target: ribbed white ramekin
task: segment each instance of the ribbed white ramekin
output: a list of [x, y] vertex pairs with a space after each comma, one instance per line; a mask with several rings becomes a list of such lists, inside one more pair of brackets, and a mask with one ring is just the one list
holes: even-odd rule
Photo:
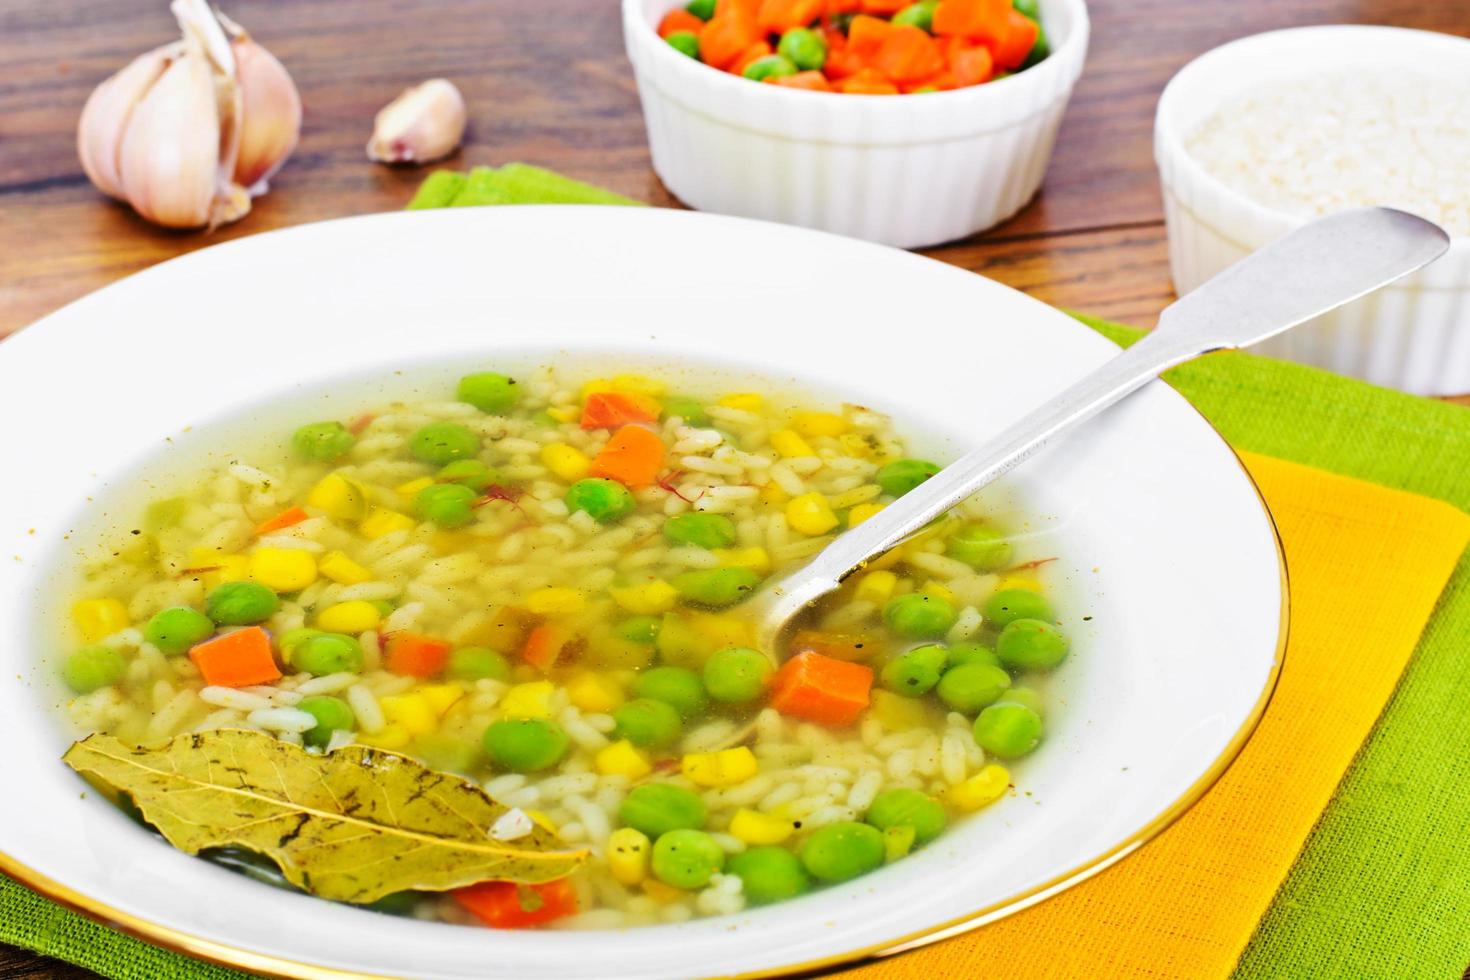
[[656, 35], [657, 20], [676, 5], [675, 0], [623, 0], [625, 42], [642, 102], [654, 168], [669, 190], [693, 208], [806, 226], [902, 247], [920, 247], [964, 237], [1010, 217], [1032, 197], [1042, 182], [1060, 120], [1085, 58], [1089, 24], [1083, 0], [1040, 0], [1041, 18], [1054, 50], [1048, 59], [1014, 76], [980, 86], [930, 94], [877, 96], [817, 93], [761, 84], [710, 68], [674, 50]]
[[[1184, 140], [1217, 109], [1255, 87], [1324, 70], [1386, 66], [1465, 75], [1470, 64], [1470, 40], [1428, 32], [1373, 26], [1325, 26], [1284, 30], [1255, 35], [1218, 47], [1186, 65], [1169, 83], [1160, 99], [1155, 126], [1155, 154], [1161, 178], [1175, 291], [1184, 294], [1229, 265], [1302, 223], [1306, 219], [1258, 204], [1211, 176], [1185, 149]], [[1470, 238], [1458, 237], [1447, 254], [1417, 274], [1257, 346], [1258, 352], [1314, 365], [1418, 394], [1461, 394], [1470, 392]]]

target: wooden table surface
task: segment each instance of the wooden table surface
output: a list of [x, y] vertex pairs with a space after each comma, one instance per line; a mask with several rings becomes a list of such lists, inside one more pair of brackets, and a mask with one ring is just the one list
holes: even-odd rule
[[[0, 188], [0, 336], [89, 291], [168, 257], [244, 234], [315, 220], [402, 207], [421, 173], [370, 164], [363, 153], [374, 112], [406, 85], [440, 74], [459, 83], [470, 106], [470, 133], [452, 167], [526, 160], [656, 203], [675, 204], [650, 170], [636, 93], [624, 58], [615, 0], [290, 0], [232, 0], [226, 9], [289, 66], [303, 94], [306, 118], [300, 146], [249, 217], [211, 235], [160, 231], [97, 195], [83, 176], [73, 147], [76, 117], [91, 87], [136, 54], [170, 38], [174, 30], [165, 0], [0, 0]], [[1162, 215], [1151, 147], [1152, 115], [1160, 89], [1179, 66], [1211, 47], [1245, 34], [1294, 25], [1342, 22], [1393, 24], [1470, 35], [1470, 3], [1457, 0], [1090, 0], [1094, 34], [1086, 69], [1067, 115], [1043, 193], [1013, 220], [973, 239], [928, 251], [934, 257], [990, 276], [1049, 302], [1149, 327], [1172, 296]], [[91, 977], [91, 973], [0, 946], [0, 978]]]

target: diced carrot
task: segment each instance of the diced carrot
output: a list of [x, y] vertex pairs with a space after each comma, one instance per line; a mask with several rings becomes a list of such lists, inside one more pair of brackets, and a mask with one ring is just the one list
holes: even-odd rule
[[720, 69], [727, 69], [753, 44], [762, 39], [755, 23], [754, 13], [747, 15], [739, 9], [733, 9], [718, 13], [705, 24], [699, 35], [701, 57], [707, 64]]
[[256, 535], [262, 535], [294, 525], [308, 519], [309, 515], [301, 506], [293, 506], [262, 522], [256, 526], [255, 531]]
[[825, 0], [762, 0], [757, 17], [757, 25], [761, 32], [783, 34], [790, 29], [808, 26], [821, 16], [825, 8]]
[[908, 6], [913, 0], [861, 0], [861, 11], [865, 14], [883, 16], [891, 16]]
[[1039, 30], [1037, 23], [1013, 8], [1008, 11], [1007, 26], [1004, 35], [991, 45], [995, 64], [1001, 69], [1014, 70], [1020, 67], [1029, 55], [1036, 42]]
[[667, 38], [670, 34], [680, 32], [689, 32], [697, 34], [703, 29], [705, 22], [693, 14], [681, 8], [677, 8], [668, 13], [659, 23], [657, 33], [662, 38]]
[[866, 67], [866, 60], [855, 52], [849, 44], [841, 46], [829, 46], [829, 52], [823, 70], [829, 79], [836, 82], [854, 75]]
[[981, 84], [989, 80], [993, 75], [994, 65], [990, 50], [982, 45], [972, 45], [959, 38], [950, 40], [948, 48], [948, 60], [955, 84], [960, 87], [964, 87]]
[[760, 58], [772, 54], [772, 49], [769, 43], [763, 40], [757, 42], [746, 49], [729, 69], [731, 73], [742, 75], [749, 65]]
[[451, 893], [458, 903], [488, 926], [500, 929], [524, 928], [544, 924], [578, 912], [578, 902], [575, 889], [567, 877], [544, 883], [525, 885], [504, 881], [489, 881], [457, 889]]
[[898, 86], [885, 78], [882, 74], [871, 68], [864, 68], [852, 76], [842, 80], [837, 86], [839, 91], [847, 94], [892, 95], [900, 94]]
[[802, 629], [793, 636], [788, 648], [788, 655], [795, 656], [808, 651], [830, 658], [846, 661], [852, 661], [869, 659], [876, 649], [866, 638], [858, 634], [837, 633], [808, 629]]
[[534, 628], [530, 633], [521, 652], [521, 659], [544, 673], [549, 672], [556, 664], [572, 635], [568, 629], [552, 624], [544, 624]]
[[655, 433], [640, 425], [625, 425], [617, 431], [593, 460], [589, 469], [591, 475], [615, 480], [633, 489], [649, 486], [654, 482], [663, 464], [665, 451], [664, 443]]
[[829, 18], [839, 14], [852, 13], [860, 11], [862, 0], [826, 0], [825, 7], [825, 15]]
[[833, 727], [840, 727], [852, 724], [868, 706], [874, 671], [868, 666], [835, 659], [810, 651], [789, 659], [775, 675], [772, 681], [770, 703], [781, 713]]
[[946, 91], [955, 89], [957, 85], [954, 76], [951, 71], [945, 70], [933, 76], [900, 85], [901, 92], [910, 93], [930, 91]]
[[892, 81], [902, 83], [930, 77], [945, 69], [945, 60], [933, 37], [919, 27], [908, 25], [900, 25], [892, 30], [872, 59], [872, 66]]
[[863, 15], [852, 18], [847, 37], [847, 47], [856, 56], [866, 61], [874, 56], [891, 33], [898, 29], [888, 21]]
[[422, 678], [429, 678], [443, 672], [452, 644], [432, 637], [410, 633], [395, 633], [387, 641], [385, 666], [389, 671], [397, 674]]
[[932, 29], [935, 36], [957, 36], [993, 44], [1000, 40], [1008, 30], [1009, 16], [1013, 9], [1010, 0], [941, 0], [933, 14]]
[[716, 16], [727, 13], [736, 13], [749, 19], [754, 23], [763, 0], [716, 0]]
[[832, 88], [824, 75], [820, 71], [810, 70], [787, 76], [769, 76], [763, 81], [783, 87], [821, 92], [831, 92]]
[[657, 421], [660, 410], [659, 402], [649, 396], [633, 393], [606, 391], [590, 393], [587, 397], [580, 423], [582, 429], [617, 428], [627, 423]]
[[206, 684], [213, 686], [242, 687], [273, 682], [283, 676], [272, 654], [269, 634], [262, 627], [252, 626], [233, 631], [195, 645], [189, 651], [189, 657], [199, 671]]

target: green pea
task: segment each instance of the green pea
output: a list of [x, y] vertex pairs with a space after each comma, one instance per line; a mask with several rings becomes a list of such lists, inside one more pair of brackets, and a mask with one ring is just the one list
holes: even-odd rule
[[754, 649], [743, 647], [733, 647], [716, 651], [706, 662], [703, 669], [704, 687], [715, 701], [727, 703], [746, 703], [760, 696], [774, 667], [769, 658]]
[[295, 646], [290, 654], [290, 664], [295, 670], [318, 676], [347, 672], [357, 673], [363, 669], [363, 652], [358, 640], [353, 637], [336, 633], [322, 633], [306, 639]]
[[291, 657], [296, 647], [313, 637], [323, 635], [324, 631], [311, 628], [296, 628], [281, 634], [277, 640], [277, 646], [283, 659], [287, 664], [291, 663]]
[[214, 624], [208, 617], [189, 607], [178, 606], [161, 610], [150, 619], [144, 631], [144, 639], [166, 655], [175, 656], [185, 652], [194, 645], [206, 639], [214, 633]]
[[88, 646], [76, 650], [67, 657], [62, 666], [62, 677], [67, 686], [77, 694], [87, 694], [113, 684], [122, 678], [126, 670], [127, 664], [121, 653], [112, 648], [104, 646]]
[[672, 706], [663, 701], [646, 698], [639, 698], [627, 702], [613, 711], [616, 737], [627, 740], [640, 747], [659, 748], [669, 745], [679, 737], [682, 727], [680, 715]]
[[1022, 65], [1021, 70], [1029, 68], [1046, 59], [1051, 54], [1049, 40], [1044, 26], [1037, 18], [1031, 18], [1037, 21], [1038, 30], [1036, 39], [1031, 50]]
[[786, 32], [778, 42], [777, 53], [785, 57], [799, 70], [819, 70], [824, 66], [827, 55], [827, 45], [825, 39], [819, 34], [807, 28], [794, 28]]
[[1000, 668], [1001, 663], [994, 651], [980, 643], [964, 641], [950, 645], [949, 651], [949, 666], [953, 667], [970, 664], [984, 664]]
[[722, 514], [691, 512], [671, 517], [663, 524], [663, 535], [668, 542], [675, 545], [688, 545], [706, 549], [727, 548], [736, 542], [736, 528], [732, 519]]
[[316, 726], [303, 733], [303, 740], [307, 745], [322, 748], [327, 746], [334, 732], [339, 730], [350, 731], [354, 729], [356, 722], [354, 713], [346, 701], [332, 696], [320, 695], [307, 697], [298, 702], [296, 708], [312, 715], [316, 720]]
[[630, 617], [620, 622], [615, 629], [615, 635], [622, 639], [637, 643], [655, 643], [659, 635], [661, 624], [661, 618], [653, 616], [640, 615]]
[[1002, 533], [986, 525], [977, 523], [966, 525], [949, 538], [946, 544], [946, 554], [981, 571], [988, 571], [1004, 567], [1011, 560], [1012, 546]]
[[880, 678], [884, 687], [898, 694], [909, 697], [919, 697], [929, 692], [939, 683], [948, 659], [948, 650], [939, 644], [929, 644], [914, 648], [892, 659], [882, 669]]
[[447, 422], [436, 422], [423, 426], [410, 437], [409, 449], [412, 456], [422, 462], [437, 466], [443, 466], [457, 460], [473, 457], [479, 453], [481, 446], [479, 437], [463, 425]]
[[1039, 0], [1012, 0], [1012, 5], [1014, 9], [1033, 20], [1039, 20], [1040, 16], [1039, 7]]
[[811, 881], [799, 858], [789, 850], [776, 846], [763, 846], [748, 849], [728, 858], [727, 871], [741, 879], [745, 898], [752, 904], [766, 904], [798, 896], [811, 888]]
[[440, 484], [436, 483], [422, 489], [414, 498], [414, 512], [419, 519], [430, 521], [442, 528], [457, 528], [472, 523], [475, 517], [474, 506], [477, 495], [471, 488], [455, 483]]
[[885, 852], [885, 863], [891, 863], [908, 855], [911, 851], [915, 843], [916, 835], [914, 827], [907, 825], [895, 825], [882, 830]]
[[205, 601], [205, 615], [217, 625], [248, 625], [262, 622], [276, 613], [279, 608], [279, 600], [274, 592], [265, 586], [251, 581], [236, 581], [220, 584], [208, 594]]
[[698, 794], [684, 788], [664, 783], [647, 783], [635, 787], [627, 794], [619, 808], [618, 815], [620, 821], [654, 839], [677, 829], [697, 829], [703, 826], [707, 817], [707, 806]]
[[680, 417], [686, 425], [693, 427], [707, 427], [710, 423], [710, 419], [702, 404], [691, 397], [674, 395], [666, 398], [662, 406], [662, 417], [666, 419], [672, 417]]
[[768, 77], [782, 77], [797, 74], [797, 67], [791, 60], [781, 55], [772, 54], [761, 57], [750, 63], [744, 70], [743, 74], [745, 78], [757, 81], [761, 81]]
[[708, 699], [699, 675], [692, 670], [674, 666], [661, 666], [644, 671], [636, 676], [631, 685], [631, 691], [638, 698], [646, 698], [663, 702], [675, 708], [683, 719], [688, 720], [704, 712], [708, 705]]
[[890, 629], [901, 635], [916, 638], [937, 638], [946, 633], [956, 622], [958, 614], [952, 605], [943, 599], [923, 593], [911, 593], [895, 597], [887, 602], [883, 611], [883, 619]]
[[406, 890], [389, 894], [373, 902], [358, 907], [378, 913], [400, 916], [408, 916], [423, 897], [423, 893], [411, 890]]
[[1013, 759], [1026, 755], [1040, 743], [1042, 731], [1042, 718], [1033, 708], [1015, 702], [1001, 701], [984, 708], [974, 721], [973, 732], [977, 743], [986, 751], [1002, 759]]
[[982, 611], [986, 621], [1002, 627], [1017, 619], [1027, 619], [1050, 620], [1054, 618], [1051, 605], [1042, 595], [1028, 589], [1013, 589], [1001, 590], [991, 595], [986, 601]]
[[1002, 629], [996, 644], [997, 653], [1003, 664], [1013, 669], [1024, 670], [1047, 670], [1055, 667], [1064, 660], [1069, 650], [1069, 643], [1065, 635], [1052, 624], [1038, 619], [1018, 619], [1010, 622]]
[[419, 758], [432, 769], [440, 771], [468, 774], [479, 765], [482, 750], [471, 742], [446, 734], [432, 732], [417, 737], [411, 747], [411, 753]]
[[1040, 694], [1035, 689], [1023, 687], [1012, 687], [1004, 695], [1005, 700], [1025, 706], [1040, 714], [1042, 710], [1042, 706]]
[[436, 476], [437, 482], [463, 485], [478, 493], [500, 480], [497, 473], [477, 459], [462, 459], [450, 463], [442, 468]]
[[970, 663], [949, 668], [944, 674], [937, 685], [937, 693], [941, 701], [951, 709], [966, 715], [972, 715], [984, 707], [996, 701], [1005, 694], [1011, 683], [1009, 675], [1002, 668], [981, 663]]
[[686, 5], [685, 10], [704, 21], [708, 21], [714, 16], [716, 7], [716, 0], [692, 0]]
[[478, 372], [461, 377], [457, 389], [458, 401], [466, 402], [488, 414], [505, 414], [519, 402], [523, 390], [513, 378], [496, 372]]
[[854, 822], [840, 822], [825, 826], [815, 831], [801, 847], [800, 858], [807, 871], [816, 878], [825, 882], [842, 882], [859, 876], [880, 866], [884, 859], [884, 845], [882, 833], [871, 825]]
[[888, 463], [879, 469], [874, 479], [884, 493], [894, 497], [901, 497], [940, 471], [940, 466], [931, 462], [913, 459], [902, 459]]
[[452, 678], [466, 680], [478, 680], [482, 679], [505, 680], [509, 677], [510, 667], [506, 658], [498, 652], [485, 647], [464, 647], [451, 652], [447, 661], [447, 675]]
[[586, 478], [573, 483], [568, 489], [564, 498], [566, 504], [572, 512], [583, 511], [600, 523], [611, 523], [631, 514], [637, 507], [636, 501], [626, 487], [615, 481], [602, 478]]
[[938, 4], [938, 0], [921, 0], [902, 9], [891, 18], [891, 23], [900, 26], [904, 25], [913, 26], [932, 33], [932, 22], [935, 9]]
[[557, 764], [567, 752], [570, 742], [564, 730], [554, 722], [541, 719], [526, 718], [496, 721], [486, 729], [483, 738], [484, 748], [491, 761], [499, 767], [522, 773], [541, 771]]
[[686, 666], [699, 666], [710, 653], [708, 640], [697, 632], [691, 624], [680, 615], [672, 612], [663, 616], [655, 643], [658, 655], [664, 663]]
[[152, 502], [146, 507], [143, 519], [144, 530], [154, 533], [176, 526], [182, 518], [187, 508], [187, 501], [180, 496]]
[[331, 421], [305, 425], [295, 430], [291, 438], [292, 446], [298, 454], [310, 459], [323, 462], [331, 462], [345, 455], [355, 444], [356, 438], [341, 422]]
[[878, 793], [870, 806], [865, 817], [866, 822], [882, 831], [895, 827], [905, 826], [913, 828], [916, 843], [923, 844], [936, 837], [942, 832], [947, 824], [947, 816], [944, 806], [936, 799], [915, 789], [897, 788]]
[[666, 35], [665, 40], [671, 47], [690, 58], [700, 61], [700, 48], [698, 36], [694, 33], [689, 31], [677, 31]]
[[666, 832], [657, 838], [652, 849], [650, 867], [655, 877], [666, 884], [680, 889], [694, 890], [704, 887], [714, 875], [723, 869], [725, 858], [724, 851], [709, 833], [692, 829], [678, 829]]
[[760, 578], [755, 572], [745, 568], [694, 569], [672, 577], [671, 583], [687, 603], [713, 608], [723, 608], [736, 604], [749, 596], [759, 583]]

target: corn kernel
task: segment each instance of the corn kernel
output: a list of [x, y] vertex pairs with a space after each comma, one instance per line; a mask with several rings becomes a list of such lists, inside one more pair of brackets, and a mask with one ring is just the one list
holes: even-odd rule
[[678, 592], [669, 582], [659, 579], [633, 586], [609, 589], [609, 593], [617, 604], [627, 612], [637, 615], [657, 615], [668, 611], [674, 607], [678, 597]]
[[956, 596], [946, 585], [936, 580], [929, 580], [919, 591], [934, 598], [940, 599], [954, 606], [959, 605]]
[[886, 505], [881, 503], [869, 502], [853, 506], [848, 513], [848, 528], [855, 527], [883, 510]]
[[723, 407], [749, 412], [758, 412], [763, 408], [764, 400], [760, 394], [751, 392], [729, 393], [718, 399], [718, 404]]
[[533, 591], [526, 597], [525, 608], [534, 615], [570, 615], [581, 611], [586, 605], [586, 596], [576, 589], [560, 587], [547, 587]]
[[683, 899], [686, 893], [655, 878], [644, 878], [640, 885], [645, 894], [659, 904], [669, 904]]
[[103, 598], [77, 601], [72, 608], [72, 618], [86, 642], [95, 642], [130, 626], [130, 619], [127, 610], [122, 602], [114, 598]]
[[837, 526], [838, 520], [824, 496], [816, 492], [810, 492], [793, 498], [786, 504], [785, 515], [788, 523], [795, 531], [810, 536], [817, 536], [825, 534]]
[[625, 827], [614, 831], [607, 839], [607, 863], [611, 874], [616, 881], [627, 886], [639, 885], [647, 876], [651, 852], [651, 841], [646, 835], [636, 829]]
[[332, 605], [320, 611], [316, 618], [316, 626], [323, 630], [340, 633], [358, 634], [375, 628], [382, 619], [378, 610], [372, 603], [362, 600], [351, 600]]
[[411, 502], [423, 490], [434, 485], [434, 478], [425, 476], [403, 483], [395, 488], [395, 492], [406, 501]]
[[259, 548], [249, 556], [249, 577], [277, 592], [294, 592], [304, 588], [317, 579], [317, 567], [315, 556], [310, 552], [298, 549]]
[[913, 825], [896, 824], [885, 828], [883, 832], [883, 840], [885, 855], [885, 862], [890, 863], [908, 855], [911, 851], [916, 838], [916, 831]]
[[626, 740], [620, 740], [598, 751], [593, 760], [598, 772], [604, 775], [623, 775], [635, 780], [652, 772], [652, 767], [645, 755]]
[[339, 584], [357, 584], [371, 580], [372, 574], [368, 569], [351, 559], [343, 551], [330, 551], [318, 561], [318, 571], [325, 577]]
[[840, 415], [834, 413], [813, 411], [795, 413], [792, 424], [794, 429], [803, 436], [811, 438], [841, 436], [848, 428], [848, 422]]
[[418, 688], [416, 692], [427, 701], [439, 717], [443, 716], [457, 703], [464, 697], [465, 692], [463, 687], [456, 683], [442, 683], [444, 684], [425, 685]]
[[785, 458], [791, 458], [816, 455], [812, 448], [801, 435], [791, 429], [784, 429], [773, 432], [770, 437], [771, 445], [779, 455]]
[[764, 505], [783, 507], [790, 498], [788, 494], [777, 484], [772, 481], [760, 486], [760, 500]]
[[555, 686], [549, 681], [533, 681], [512, 686], [505, 692], [498, 705], [504, 716], [508, 718], [549, 718], [551, 714], [550, 701]]
[[409, 694], [386, 696], [379, 699], [379, 704], [386, 719], [392, 724], [400, 726], [411, 736], [423, 735], [437, 727], [438, 715], [427, 699], [420, 694]]
[[417, 523], [406, 515], [380, 507], [373, 507], [359, 525], [359, 531], [366, 539], [376, 539], [396, 531], [412, 529]]
[[665, 394], [668, 389], [666, 384], [658, 380], [635, 374], [620, 374], [611, 378], [593, 379], [583, 384], [580, 390], [583, 401], [592, 393], [610, 391], [647, 396], [657, 398]]
[[1040, 593], [1044, 590], [1042, 584], [1033, 576], [1023, 573], [1013, 573], [1004, 576], [998, 581], [996, 586], [997, 590], [1014, 589], [1021, 589]]
[[529, 809], [525, 811], [535, 824], [554, 834], [558, 833], [559, 829], [555, 822], [546, 814], [542, 811], [538, 810]]
[[681, 762], [681, 771], [686, 778], [697, 785], [705, 787], [724, 787], [738, 784], [756, 775], [759, 767], [757, 759], [748, 747], [741, 746], [714, 752], [685, 754]]
[[755, 646], [756, 642], [753, 625], [747, 620], [732, 615], [702, 612], [690, 612], [682, 620], [696, 636], [706, 641], [711, 651], [734, 646]]
[[576, 421], [580, 416], [581, 412], [575, 405], [562, 405], [560, 406], [553, 406], [546, 409], [547, 415], [556, 421], [564, 423]]
[[570, 483], [584, 478], [589, 470], [591, 461], [584, 453], [565, 443], [552, 443], [543, 447], [540, 454], [541, 461], [559, 478]]
[[756, 846], [781, 844], [794, 833], [794, 825], [791, 820], [745, 808], [740, 808], [730, 822], [729, 830], [732, 835], [749, 845]]
[[892, 572], [884, 570], [867, 572], [858, 580], [854, 594], [855, 598], [878, 605], [886, 603], [893, 595], [898, 577]]
[[889, 691], [875, 688], [871, 693], [871, 705], [869, 710], [884, 728], [891, 732], [911, 731], [932, 725], [935, 721], [935, 712], [923, 699], [906, 697]]
[[329, 516], [344, 520], [360, 520], [366, 511], [366, 497], [361, 487], [354, 482], [336, 473], [331, 473], [322, 478], [307, 494], [306, 504], [324, 512]]
[[771, 569], [771, 559], [765, 548], [756, 546], [745, 548], [734, 549], [724, 548], [714, 549], [713, 553], [724, 566], [747, 569], [763, 575]]
[[876, 459], [880, 454], [880, 448], [874, 436], [855, 433], [845, 433], [838, 437], [839, 446], [846, 455], [861, 459]]
[[1006, 767], [992, 764], [986, 766], [973, 776], [951, 787], [946, 795], [950, 803], [957, 808], [968, 811], [978, 810], [1000, 798], [1008, 789], [1010, 782], [1010, 775]]
[[392, 751], [406, 748], [411, 740], [411, 736], [405, 727], [397, 723], [387, 725], [374, 734], [359, 733], [355, 739], [359, 743], [378, 748]]
[[243, 555], [227, 555], [215, 549], [201, 548], [192, 548], [189, 554], [189, 569], [209, 569], [198, 574], [206, 588], [212, 588], [225, 582], [245, 580], [248, 576], [248, 558]]
[[864, 567], [873, 570], [882, 570], [891, 569], [901, 563], [905, 558], [902, 548], [894, 548], [865, 563]]
[[608, 713], [620, 706], [624, 699], [622, 690], [615, 680], [602, 674], [588, 672], [575, 675], [566, 682], [566, 689], [570, 702], [579, 710], [586, 713]]

